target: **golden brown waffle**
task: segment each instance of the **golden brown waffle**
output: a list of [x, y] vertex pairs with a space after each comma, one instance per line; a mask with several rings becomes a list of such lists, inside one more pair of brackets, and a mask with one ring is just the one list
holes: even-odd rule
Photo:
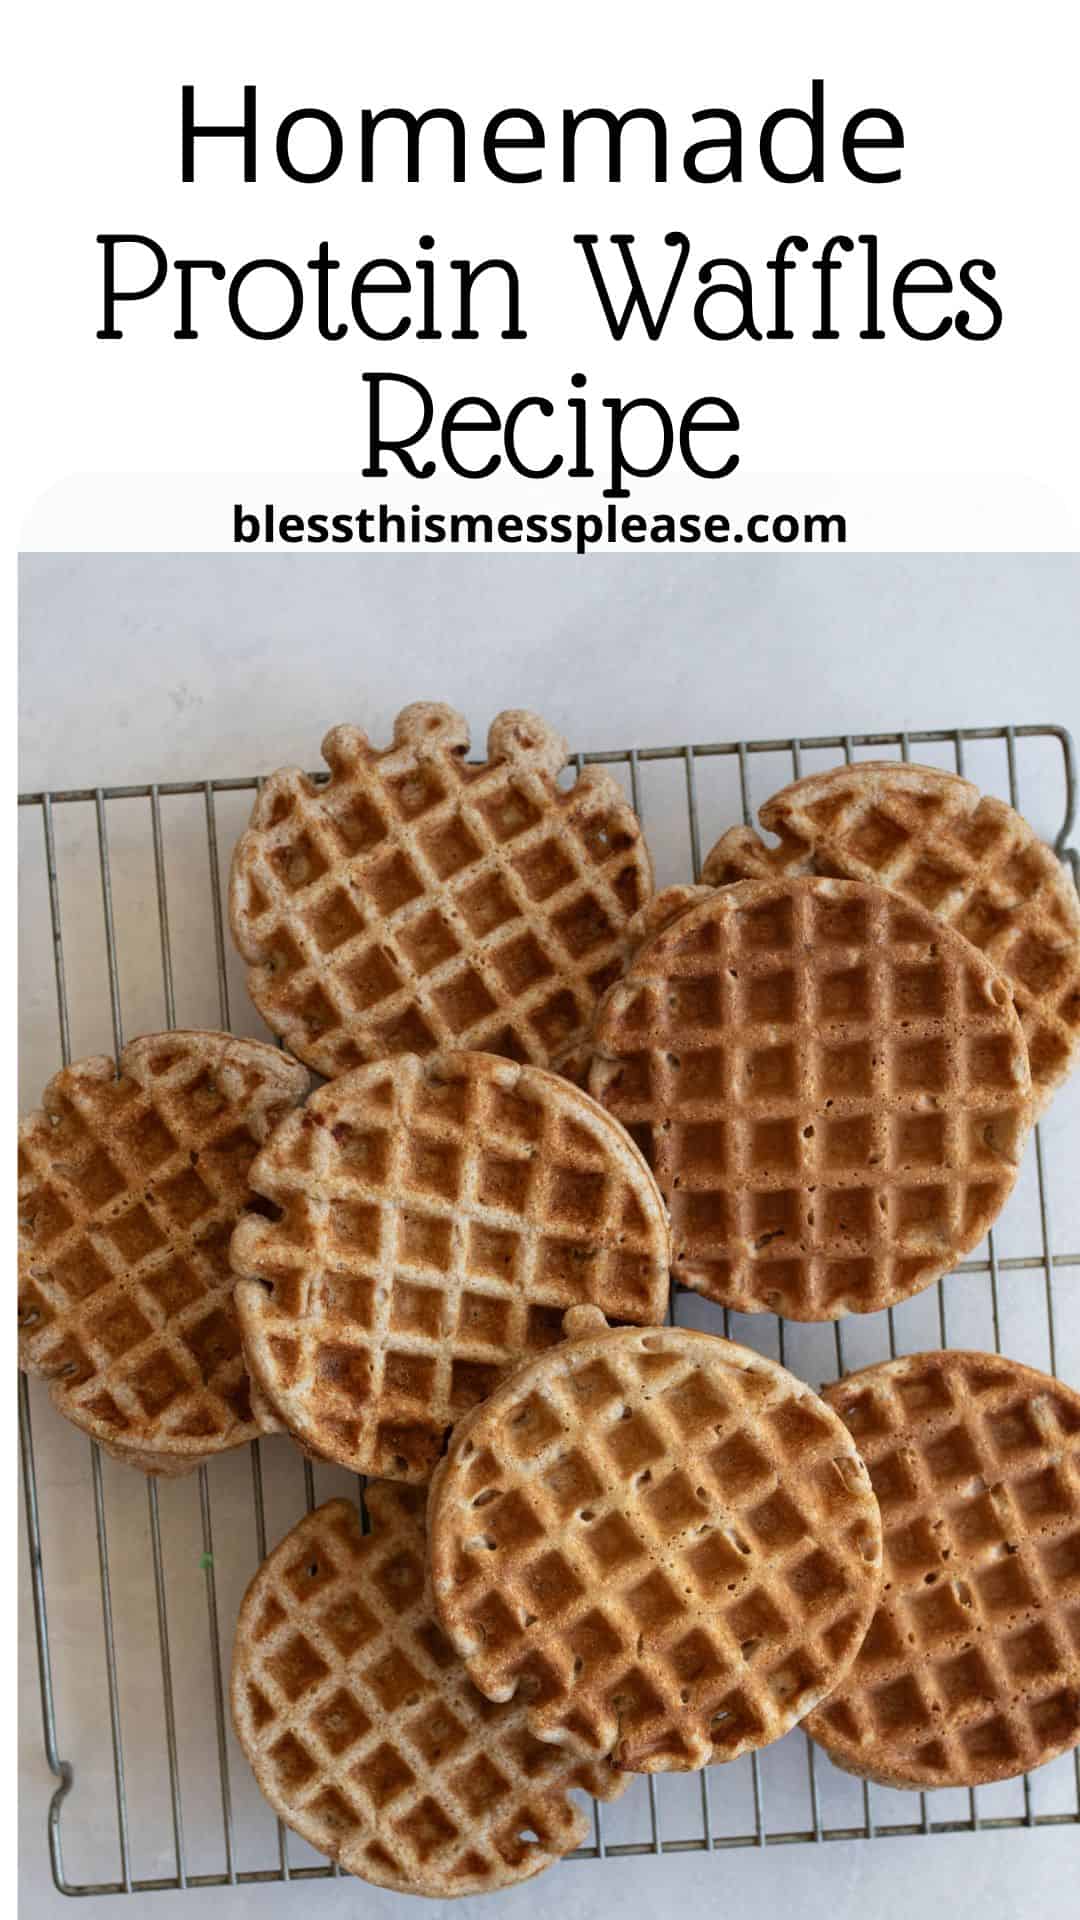
[[[621, 957], [618, 973], [621, 978], [639, 948], [689, 907], [700, 903], [711, 897], [713, 889], [702, 885], [677, 884], [670, 886], [651, 896], [645, 906], [628, 922], [622, 936]], [[560, 1061], [559, 1074], [585, 1089], [592, 1060], [592, 1037], [590, 1028], [575, 1048]]]
[[667, 1305], [670, 1244], [664, 1205], [648, 1170], [624, 1132], [588, 1096], [551, 1073], [482, 1054], [454, 1053], [422, 1061], [407, 1055], [371, 1064], [322, 1088], [274, 1134], [251, 1171], [253, 1185], [284, 1217], [244, 1219], [232, 1240], [237, 1302], [251, 1374], [273, 1411], [305, 1446], [357, 1470], [400, 1480], [426, 1481], [442, 1449], [447, 1428], [490, 1390], [512, 1364], [558, 1340], [563, 1309], [579, 1301], [595, 1301], [615, 1318], [644, 1323], [662, 1319]]
[[305, 1069], [276, 1048], [214, 1032], [180, 1031], [145, 1035], [126, 1045], [117, 1070], [110, 1059], [98, 1056], [65, 1067], [46, 1086], [42, 1109], [21, 1122], [19, 1133], [19, 1359], [24, 1370], [49, 1378], [54, 1402], [65, 1415], [114, 1453], [149, 1471], [162, 1471], [165, 1457], [179, 1470], [255, 1435], [227, 1253], [233, 1228], [252, 1196], [248, 1175], [257, 1148], [310, 1084]]
[[191, 1474], [214, 1457], [213, 1453], [176, 1455], [128, 1448], [115, 1444], [101, 1433], [97, 1437], [97, 1443], [106, 1455], [124, 1465], [134, 1467], [150, 1478], [176, 1478]]
[[588, 767], [566, 791], [555, 784], [567, 757], [567, 743], [535, 715], [516, 711], [499, 714], [489, 730], [487, 763], [466, 765], [469, 734], [464, 719], [447, 706], [420, 702], [397, 715], [391, 748], [379, 751], [354, 727], [338, 726], [322, 742], [331, 780], [321, 787], [293, 768], [268, 779], [233, 855], [229, 912], [236, 945], [249, 964], [248, 989], [265, 1020], [298, 1056], [330, 1078], [379, 1056], [464, 1046], [554, 1067], [579, 1044], [599, 995], [623, 967], [622, 931], [651, 892], [651, 864], [636, 818], [612, 775]]
[[576, 1787], [609, 1801], [624, 1791], [628, 1781], [606, 1762], [590, 1765], [532, 1737], [522, 1708], [493, 1706], [474, 1689], [434, 1620], [426, 1578], [422, 1495], [411, 1489], [371, 1484], [366, 1499], [374, 1531], [364, 1538], [355, 1509], [343, 1499], [324, 1504], [296, 1525], [255, 1574], [241, 1607], [233, 1655], [231, 1698], [236, 1731], [262, 1790], [279, 1816], [316, 1848], [368, 1882], [403, 1892], [445, 1897], [498, 1889], [532, 1877], [581, 1843], [589, 1829], [584, 1811], [569, 1795]]
[[515, 1373], [457, 1428], [432, 1483], [428, 1514], [433, 1590], [441, 1622], [479, 1689], [492, 1699], [524, 1698], [534, 1733], [637, 1772], [694, 1768], [764, 1746], [800, 1720], [846, 1673], [873, 1613], [881, 1582], [881, 1522], [865, 1470], [842, 1424], [809, 1389], [776, 1363], [714, 1336], [679, 1328], [607, 1330], [595, 1308], [567, 1314], [568, 1341]]
[[893, 762], [865, 762], [806, 777], [773, 796], [760, 810], [761, 825], [780, 838], [771, 848], [750, 828], [735, 828], [721, 837], [706, 859], [702, 877], [713, 886], [750, 878], [818, 872], [875, 881], [928, 909], [976, 944], [1007, 979], [1023, 1023], [1039, 1112], [1080, 1054], [1080, 902], [1068, 871], [1017, 812], [956, 775], [938, 769]]
[[1071, 1748], [1080, 1738], [1080, 1395], [1050, 1377], [1004, 1357], [972, 1352], [931, 1352], [869, 1367], [826, 1389], [825, 1398], [844, 1420], [870, 1469], [884, 1524], [885, 1580], [881, 1603], [850, 1675], [807, 1722], [807, 1729], [843, 1769], [894, 1787], [968, 1786], [1013, 1777]]
[[926, 911], [862, 882], [798, 878], [725, 886], [649, 940], [598, 1010], [589, 1089], [629, 1129], [648, 1159], [670, 1208], [676, 1279], [730, 1307], [818, 1321], [883, 1308], [927, 1286], [980, 1241], [1012, 1188], [1031, 1117], [1031, 1087], [1024, 1038], [1006, 986], [987, 959]]

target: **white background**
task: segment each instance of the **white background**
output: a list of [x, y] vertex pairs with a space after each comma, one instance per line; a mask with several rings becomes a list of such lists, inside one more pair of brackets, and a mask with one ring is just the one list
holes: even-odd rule
[[[398, 705], [419, 697], [447, 697], [467, 712], [477, 741], [501, 704], [535, 704], [582, 749], [787, 734], [1080, 719], [1080, 562], [1069, 558], [742, 559], [716, 562], [371, 559], [320, 566], [305, 558], [38, 556], [24, 562], [22, 786], [29, 788], [257, 773], [287, 761], [315, 767], [324, 729], [348, 717], [384, 740]], [[949, 1913], [957, 1920], [1059, 1919], [1075, 1911], [1080, 1828], [1037, 1831], [652, 1858], [566, 1866], [482, 1909], [534, 1917], [556, 1902], [584, 1920], [642, 1920], [698, 1901], [739, 1911], [747, 1902], [840, 1920]], [[117, 1872], [86, 1448], [37, 1396], [35, 1429], [58, 1662], [61, 1749], [76, 1758], [77, 1784], [64, 1815], [72, 1877]], [[142, 1693], [128, 1663], [123, 1730], [138, 1857], [170, 1872], [152, 1600], [146, 1589], [146, 1503], [138, 1475], [106, 1467], [120, 1646], [144, 1645]], [[162, 1490], [168, 1535], [183, 1542], [170, 1623], [181, 1690], [182, 1753], [206, 1753], [205, 1777], [185, 1780], [189, 1852], [210, 1871], [222, 1864], [194, 1487]], [[75, 1051], [112, 1049], [92, 825], [78, 836], [58, 807]], [[88, 1901], [89, 1913], [180, 1912], [190, 1920], [404, 1911], [398, 1898], [358, 1886], [318, 1884]], [[112, 808], [113, 872], [127, 1032], [161, 1021], [153, 884], [123, 808]], [[55, 1016], [37, 821], [26, 809], [22, 1107], [32, 1104], [56, 1062]], [[40, 1920], [62, 1908], [48, 1878], [43, 1821], [51, 1783], [42, 1759], [24, 1553], [19, 1549], [23, 1612], [21, 1745], [24, 1914]], [[223, 1632], [254, 1562], [246, 1462], [236, 1455], [213, 1468]], [[1080, 1247], [1080, 1199], [1071, 1176], [1080, 1110], [1076, 1085], [1056, 1103], [1044, 1131], [1060, 1249]], [[177, 880], [171, 897], [181, 990], [208, 996], [181, 1001], [180, 1018], [216, 1018], [206, 929]], [[1044, 834], [1061, 825], [1061, 774], [1053, 749], [1020, 746], [1025, 805]], [[678, 778], [646, 820], [666, 881], [686, 873]], [[1020, 1274], [1006, 1348], [1042, 1365], [1040, 1301]], [[1030, 1158], [1002, 1226], [1005, 1251], [1036, 1247]], [[279, 1441], [270, 1539], [291, 1523], [300, 1492], [295, 1457]], [[734, 761], [708, 763], [725, 778], [701, 789], [704, 844], [731, 818]], [[1080, 1319], [1062, 1295], [1063, 1369], [1080, 1379]], [[933, 1345], [932, 1295], [899, 1323], [904, 1345]], [[243, 1761], [233, 1749], [233, 1782], [240, 1823], [259, 1814]], [[1037, 1782], [1037, 1804], [1070, 1804], [1066, 1762]], [[809, 1344], [804, 1377], [825, 1378], [832, 1336]], [[914, 1818], [912, 1796], [885, 1795], [879, 1818]], [[259, 1031], [234, 969], [233, 1021]], [[223, 820], [223, 859], [249, 802], [240, 795]], [[756, 800], [783, 774], [755, 760], [750, 771]], [[983, 1807], [1016, 1810], [1013, 1789], [993, 1789]], [[273, 1860], [272, 1827], [262, 1827], [252, 1859]], [[951, 1796], [936, 1817], [966, 1816], [966, 1796]], [[681, 1806], [679, 1783], [662, 1783], [662, 1804]], [[673, 1814], [667, 1833], [694, 1831], [694, 1818]], [[193, 845], [202, 833], [197, 799], [189, 822]], [[954, 1312], [970, 1284], [955, 1281]]]
[[[1070, 11], [1055, 0], [1032, 0], [1022, 11], [986, 0], [912, 0], [886, 13], [849, 0], [814, 7], [778, 0], [768, 8], [552, 2], [531, 16], [486, 0], [385, 10], [332, 0], [310, 16], [294, 6], [191, 0], [178, 12], [115, 0], [100, 8], [63, 4], [22, 10], [17, 99], [24, 190], [15, 198], [10, 255], [17, 263], [14, 418], [23, 545], [206, 548], [227, 544], [235, 483], [213, 474], [292, 473], [288, 506], [357, 506], [362, 487], [361, 370], [404, 369], [426, 381], [441, 403], [477, 390], [502, 404], [530, 390], [564, 398], [572, 370], [586, 370], [591, 394], [729, 395], [743, 419], [741, 468], [731, 481], [659, 480], [638, 490], [635, 506], [848, 510], [851, 545], [873, 550], [1074, 547], [1080, 520], [1074, 343], [1080, 258], [1071, 240], [1074, 164]], [[842, 340], [712, 344], [677, 313], [661, 345], [611, 342], [569, 236], [630, 230], [661, 257], [663, 233], [680, 227], [692, 237], [695, 261], [729, 254], [759, 268], [783, 234], [880, 233], [884, 263], [934, 254], [954, 269], [969, 255], [993, 259], [1007, 322], [992, 343]], [[410, 262], [422, 231], [435, 235], [440, 258], [506, 253], [521, 265], [528, 341], [518, 342], [323, 342], [306, 326], [277, 344], [245, 340], [224, 321], [217, 287], [199, 341], [178, 343], [169, 291], [134, 308], [125, 340], [101, 343], [99, 232], [146, 232], [172, 257], [216, 257], [231, 268], [263, 254], [304, 262], [324, 236], [343, 263], [386, 254]], [[392, 158], [374, 187], [358, 181], [359, 107], [454, 105], [477, 131], [498, 107], [529, 105], [554, 130], [562, 107], [654, 105], [669, 117], [673, 166], [667, 186], [648, 185], [631, 145], [622, 185], [599, 184], [598, 161], [584, 162], [579, 184], [500, 185], [473, 161], [467, 186], [444, 183], [435, 148], [422, 185], [402, 184]], [[811, 78], [826, 80], [826, 184], [777, 185], [755, 166], [755, 132], [770, 110], [808, 103]], [[328, 183], [304, 187], [282, 177], [272, 161], [272, 130], [288, 110], [315, 104], [335, 113], [345, 133], [345, 163]], [[235, 142], [205, 144], [195, 185], [180, 183], [179, 94], [187, 80], [205, 119], [238, 118], [244, 81], [259, 86], [259, 182], [243, 184]], [[692, 186], [678, 164], [693, 109], [733, 107], [746, 126], [746, 176], [740, 185]], [[873, 188], [853, 182], [839, 164], [839, 132], [854, 110], [888, 105], [906, 130], [902, 182]], [[429, 481], [430, 504], [478, 507], [593, 505], [594, 486]], [[148, 477], [115, 490], [110, 475], [204, 475], [194, 487]], [[850, 330], [851, 269], [837, 281], [837, 313]], [[393, 488], [406, 505], [416, 486]]]
[[709, 559], [374, 556], [321, 563], [309, 556], [125, 556], [32, 556], [23, 562], [20, 786], [24, 789], [252, 773], [295, 759], [310, 767], [328, 725], [347, 715], [382, 739], [398, 707], [418, 698], [446, 697], [469, 714], [477, 741], [501, 706], [536, 705], [567, 735], [574, 749], [896, 729], [1080, 721], [1080, 560], [1072, 556], [740, 557]]

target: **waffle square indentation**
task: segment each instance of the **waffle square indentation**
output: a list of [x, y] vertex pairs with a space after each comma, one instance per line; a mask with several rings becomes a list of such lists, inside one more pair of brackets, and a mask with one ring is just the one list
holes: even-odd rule
[[305, 915], [305, 922], [320, 952], [327, 953], [333, 952], [357, 936], [364, 929], [365, 919], [348, 890], [343, 887], [336, 887], [317, 899]]
[[394, 914], [424, 891], [424, 883], [405, 854], [395, 849], [380, 859], [366, 874], [365, 883], [378, 912], [386, 918]]
[[819, 1081], [822, 1094], [832, 1099], [843, 1098], [865, 1098], [873, 1091], [873, 1057], [869, 1040], [860, 1040], [845, 1044], [830, 1045], [818, 1044], [817, 1055]]
[[326, 1677], [329, 1669], [316, 1648], [300, 1632], [293, 1632], [279, 1650], [267, 1660], [267, 1669], [290, 1703], [294, 1703]]
[[422, 977], [444, 964], [460, 951], [459, 942], [440, 912], [433, 909], [399, 928], [396, 935], [397, 944], [405, 954], [416, 974]]

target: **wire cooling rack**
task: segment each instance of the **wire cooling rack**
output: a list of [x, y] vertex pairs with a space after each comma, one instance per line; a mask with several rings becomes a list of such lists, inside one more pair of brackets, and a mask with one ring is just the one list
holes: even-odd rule
[[[333, 1877], [339, 1873], [273, 1819], [233, 1741], [226, 1708], [231, 1630], [244, 1586], [268, 1548], [315, 1502], [358, 1487], [335, 1468], [313, 1467], [283, 1438], [258, 1441], [182, 1481], [156, 1483], [108, 1460], [54, 1412], [39, 1382], [18, 1378], [22, 1465], [45, 1756], [55, 1779], [46, 1831], [56, 1887], [75, 1896]], [[28, 1105], [61, 1060], [122, 1046], [125, 1034], [182, 1023], [262, 1032], [226, 939], [222, 885], [228, 854], [260, 782], [254, 777], [21, 794], [22, 1049]], [[1069, 1171], [1080, 1135], [1080, 1101], [1066, 1088], [1035, 1136], [1011, 1202], [989, 1241], [935, 1288], [890, 1312], [814, 1327], [728, 1313], [676, 1289], [671, 1317], [745, 1340], [817, 1384], [885, 1355], [938, 1345], [991, 1346], [1080, 1382], [1080, 1250], [1080, 1197]], [[1024, 1780], [975, 1790], [912, 1794], [871, 1787], [840, 1773], [798, 1730], [762, 1754], [692, 1776], [638, 1777], [622, 1801], [594, 1810], [592, 1842], [574, 1856], [585, 1859], [1080, 1822], [1080, 1757], [1065, 1757]], [[786, 780], [845, 758], [908, 756], [952, 766], [1026, 810], [1080, 882], [1075, 846], [1076, 761], [1069, 733], [1046, 725], [687, 745], [574, 755], [614, 770], [646, 825], [661, 884], [695, 873], [714, 836]]]

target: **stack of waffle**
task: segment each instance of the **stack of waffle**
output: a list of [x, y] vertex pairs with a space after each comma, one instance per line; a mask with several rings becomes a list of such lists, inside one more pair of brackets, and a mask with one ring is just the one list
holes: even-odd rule
[[896, 1787], [970, 1785], [1026, 1771], [1080, 1739], [1080, 1394], [1001, 1355], [930, 1352], [870, 1368], [817, 1393], [780, 1366], [729, 1340], [664, 1324], [672, 1279], [725, 1307], [819, 1321], [892, 1307], [952, 1269], [990, 1228], [1013, 1187], [1029, 1130], [1080, 1051], [1080, 908], [1062, 868], [1012, 808], [937, 770], [865, 762], [800, 781], [761, 809], [775, 845], [740, 826], [721, 835], [698, 884], [653, 895], [648, 849], [616, 782], [590, 769], [563, 785], [566, 744], [533, 714], [501, 714], [477, 766], [460, 715], [426, 704], [401, 713], [386, 750], [346, 726], [326, 736], [327, 782], [287, 769], [267, 779], [234, 856], [229, 908], [254, 1003], [288, 1052], [217, 1033], [160, 1033], [60, 1071], [20, 1132], [20, 1357], [65, 1414], [111, 1453], [149, 1473], [178, 1474], [262, 1432], [285, 1431], [306, 1453], [371, 1475], [367, 1520], [342, 1500], [307, 1514], [255, 1573], [236, 1627], [232, 1690], [235, 1725], [261, 1786], [281, 1818], [354, 1874], [399, 1890], [449, 1896], [505, 1886], [545, 1868], [583, 1837], [573, 1788], [612, 1798], [634, 1772], [700, 1768], [764, 1747], [801, 1720], [840, 1767]]

